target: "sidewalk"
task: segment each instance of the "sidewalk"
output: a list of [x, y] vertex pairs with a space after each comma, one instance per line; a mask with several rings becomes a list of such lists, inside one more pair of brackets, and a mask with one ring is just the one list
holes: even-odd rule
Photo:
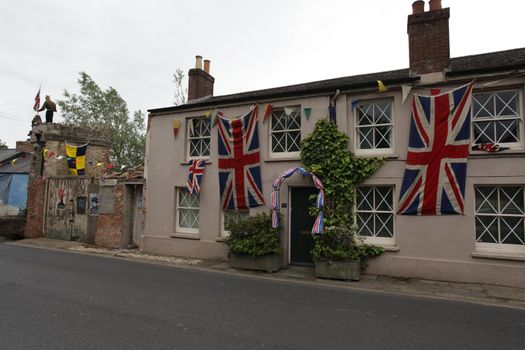
[[133, 250], [100, 248], [73, 241], [66, 241], [42, 238], [13, 241], [7, 241], [6, 244], [48, 249], [63, 250], [88, 254], [95, 254], [174, 266], [263, 278], [335, 288], [340, 288], [432, 298], [506, 307], [525, 309], [525, 289], [505, 287], [485, 284], [479, 284], [457, 283], [416, 279], [397, 278], [371, 275], [362, 275], [360, 282], [349, 282], [319, 279], [315, 278], [314, 269], [310, 267], [291, 266], [276, 273], [268, 273], [234, 269], [225, 262], [152, 255]]

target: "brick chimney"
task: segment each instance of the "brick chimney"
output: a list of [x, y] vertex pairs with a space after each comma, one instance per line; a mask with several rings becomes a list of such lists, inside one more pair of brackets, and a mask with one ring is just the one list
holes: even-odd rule
[[16, 141], [16, 151], [30, 153], [33, 151], [33, 144], [29, 141]]
[[408, 22], [407, 29], [409, 40], [409, 48], [410, 74], [417, 75], [442, 71], [449, 66], [450, 53], [449, 32], [449, 8], [442, 9], [441, 4], [441, 0], [429, 0], [430, 10], [425, 12], [424, 9], [425, 2], [421, 0], [412, 3], [413, 13], [408, 16]]
[[196, 61], [195, 68], [189, 70], [188, 75], [188, 101], [197, 99], [208, 96], [213, 96], [213, 92], [214, 78], [209, 74], [210, 66], [210, 61], [205, 59], [204, 64], [204, 71], [202, 65], [202, 56], [196, 56]]

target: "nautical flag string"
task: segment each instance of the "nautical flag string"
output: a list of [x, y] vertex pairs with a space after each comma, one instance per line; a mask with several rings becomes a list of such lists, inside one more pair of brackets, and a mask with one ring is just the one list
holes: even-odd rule
[[470, 139], [470, 111], [473, 82], [450, 91], [432, 96], [414, 95], [412, 107], [412, 117], [409, 138], [409, 145], [404, 175], [400, 195], [399, 213], [406, 215], [430, 215], [459, 214], [463, 213], [466, 176]]
[[274, 182], [272, 186], [273, 189], [271, 195], [272, 217], [272, 227], [277, 228], [278, 226], [279, 199], [280, 187], [284, 180], [297, 172], [304, 176], [310, 176], [314, 183], [314, 185], [319, 191], [316, 202], [316, 207], [320, 209], [311, 231], [312, 234], [322, 234], [324, 226], [323, 221], [324, 195], [324, 186], [318, 177], [313, 174], [306, 171], [301, 167], [292, 167], [283, 172]]
[[189, 169], [188, 173], [187, 186], [188, 191], [192, 194], [194, 193], [198, 194], [200, 191], [200, 186], [204, 172], [205, 160], [191, 160]]

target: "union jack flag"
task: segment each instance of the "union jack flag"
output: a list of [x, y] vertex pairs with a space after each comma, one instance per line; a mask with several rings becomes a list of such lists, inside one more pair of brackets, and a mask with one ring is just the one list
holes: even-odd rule
[[219, 180], [222, 208], [225, 209], [245, 209], [258, 206], [264, 204], [264, 200], [262, 192], [257, 117], [257, 106], [253, 105], [249, 112], [233, 120], [218, 116], [218, 156]]
[[33, 109], [37, 113], [40, 107], [40, 92], [41, 88], [40, 87], [36, 95], [34, 100], [35, 100], [34, 104]]
[[200, 193], [200, 186], [202, 178], [204, 172], [205, 160], [190, 160], [190, 167], [188, 172], [187, 187], [188, 191], [193, 194], [194, 193]]
[[473, 83], [469, 83], [454, 90], [433, 96], [425, 96], [415, 95], [413, 101], [408, 153], [400, 197], [399, 213], [407, 215], [428, 215], [463, 214], [467, 163], [469, 151], [470, 133], [470, 114], [471, 98]]

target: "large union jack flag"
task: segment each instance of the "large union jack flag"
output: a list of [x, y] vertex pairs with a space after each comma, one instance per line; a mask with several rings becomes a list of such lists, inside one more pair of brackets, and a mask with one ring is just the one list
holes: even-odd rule
[[253, 105], [249, 112], [233, 120], [218, 116], [218, 156], [219, 180], [222, 208], [225, 209], [245, 209], [258, 206], [264, 204], [264, 200], [262, 192], [257, 117], [257, 106]]
[[415, 95], [413, 101], [408, 153], [400, 196], [399, 213], [407, 215], [428, 215], [463, 214], [467, 163], [467, 158], [469, 153], [470, 131], [470, 116], [471, 96], [473, 84], [469, 83], [452, 91], [433, 96], [425, 96]]

